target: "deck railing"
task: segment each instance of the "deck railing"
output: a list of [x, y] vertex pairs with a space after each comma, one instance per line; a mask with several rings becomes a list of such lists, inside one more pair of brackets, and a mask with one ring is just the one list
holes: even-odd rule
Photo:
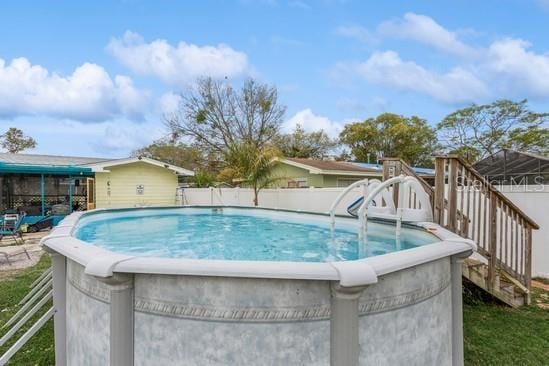
[[517, 280], [529, 291], [530, 287], [532, 261], [531, 257], [532, 247], [532, 229], [539, 229], [538, 225], [504, 195], [494, 187], [479, 173], [466, 162], [458, 157], [444, 156], [436, 158], [435, 167], [435, 177], [434, 218], [437, 223], [462, 236], [474, 240], [477, 244], [479, 253], [488, 259], [488, 275], [487, 282], [490, 289], [495, 289], [497, 280], [496, 275], [501, 271]]
[[[461, 236], [474, 240], [478, 246], [478, 252], [488, 259], [488, 275], [486, 281], [488, 290], [497, 290], [499, 275], [503, 275], [510, 279], [528, 295], [530, 288], [532, 260], [532, 230], [540, 227], [503, 194], [491, 185], [481, 174], [460, 158], [451, 156], [436, 157], [435, 166], [434, 188], [402, 160], [393, 158], [384, 159], [384, 180], [396, 175], [403, 174], [416, 177], [430, 196], [435, 222]], [[397, 196], [399, 192], [392, 192]]]

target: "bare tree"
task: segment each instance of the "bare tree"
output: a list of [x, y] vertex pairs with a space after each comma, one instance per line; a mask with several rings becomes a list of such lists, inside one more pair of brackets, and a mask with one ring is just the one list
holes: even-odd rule
[[230, 147], [240, 143], [251, 144], [258, 148], [263, 147], [278, 135], [285, 111], [285, 107], [278, 104], [276, 87], [265, 84], [261, 84], [252, 79], [246, 80], [240, 90], [234, 90], [231, 85], [224, 81], [215, 80], [211, 78], [198, 79], [195, 86], [182, 95], [182, 100], [179, 111], [166, 117], [166, 123], [175, 138], [186, 136], [192, 139], [194, 143], [209, 151], [222, 154]]

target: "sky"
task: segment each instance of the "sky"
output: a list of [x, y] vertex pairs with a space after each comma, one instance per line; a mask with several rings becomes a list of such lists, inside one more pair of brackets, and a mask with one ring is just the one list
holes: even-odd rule
[[472, 103], [488, 103], [497, 99], [529, 100], [530, 107], [537, 111], [549, 111], [549, 0], [421, 1], [284, 0], [184, 1], [68, 1], [32, 2], [20, 0], [1, 2], [0, 18], [0, 132], [16, 126], [37, 140], [38, 146], [28, 153], [108, 157], [123, 157], [167, 134], [162, 116], [175, 110], [182, 94], [201, 76], [224, 78], [236, 86], [249, 77], [277, 86], [280, 102], [288, 107], [282, 130], [289, 131], [298, 123], [310, 131], [321, 129], [336, 137], [345, 123], [364, 120], [384, 112], [421, 116], [433, 126], [451, 112]]

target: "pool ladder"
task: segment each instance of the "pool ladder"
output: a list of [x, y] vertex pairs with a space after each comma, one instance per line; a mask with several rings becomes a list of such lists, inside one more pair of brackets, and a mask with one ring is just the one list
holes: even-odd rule
[[[360, 242], [366, 240], [368, 217], [372, 217], [394, 221], [396, 224], [396, 235], [399, 239], [401, 232], [401, 227], [403, 222], [432, 222], [433, 218], [432, 209], [429, 196], [420, 183], [415, 177], [400, 175], [381, 182], [376, 179], [369, 180], [365, 179], [354, 183], [349, 186], [339, 194], [330, 207], [330, 226], [333, 232], [335, 228], [335, 210], [346, 195], [354, 189], [358, 187], [362, 187], [362, 194], [363, 200], [357, 212], [357, 217], [359, 221], [358, 237]], [[390, 189], [392, 185], [394, 190], [398, 184], [398, 206], [396, 206]]]

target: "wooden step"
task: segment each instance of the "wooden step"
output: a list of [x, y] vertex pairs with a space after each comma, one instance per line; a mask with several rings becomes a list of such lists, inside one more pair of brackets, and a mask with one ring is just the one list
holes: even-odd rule
[[487, 278], [488, 270], [488, 266], [485, 264], [471, 259], [468, 264], [464, 262], [462, 269], [463, 276], [478, 287], [489, 293], [496, 298], [510, 306], [515, 308], [526, 304], [526, 294], [512, 282], [503, 276], [500, 277], [498, 288], [489, 289]]

